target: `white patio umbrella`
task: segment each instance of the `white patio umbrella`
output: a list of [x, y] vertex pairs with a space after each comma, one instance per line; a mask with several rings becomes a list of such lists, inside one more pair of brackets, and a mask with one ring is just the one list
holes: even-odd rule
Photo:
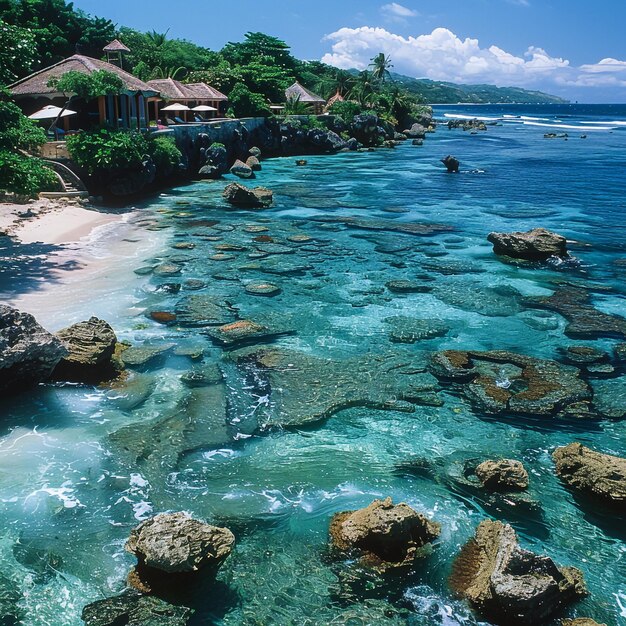
[[165, 111], [188, 111], [191, 109], [186, 105], [178, 103], [174, 103], [163, 108], [160, 110]]
[[[28, 116], [29, 118], [34, 120], [53, 119], [57, 118], [62, 110], [62, 108], [52, 105], [47, 105], [38, 111]], [[61, 115], [60, 117], [65, 117], [77, 114], [74, 110], [66, 109]]]
[[207, 105], [199, 105], [193, 108], [190, 110], [200, 112], [217, 111], [218, 109], [214, 107]]

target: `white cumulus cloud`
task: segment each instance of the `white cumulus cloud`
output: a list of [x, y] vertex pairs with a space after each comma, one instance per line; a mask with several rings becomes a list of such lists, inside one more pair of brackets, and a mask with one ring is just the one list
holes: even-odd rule
[[428, 34], [404, 37], [380, 27], [361, 27], [357, 28], [343, 28], [326, 36], [325, 40], [331, 43], [331, 50], [321, 59], [326, 63], [343, 68], [365, 69], [373, 56], [381, 52], [391, 57], [396, 71], [413, 77], [463, 83], [484, 83], [542, 89], [556, 93], [565, 93], [568, 86], [582, 87], [603, 85], [609, 87], [622, 84], [626, 86], [626, 61], [608, 58], [592, 64], [575, 67], [566, 59], [553, 56], [541, 47], [532, 46], [521, 56], [510, 53], [495, 45], [482, 47], [477, 39], [469, 38], [462, 39], [447, 28], [437, 28]]

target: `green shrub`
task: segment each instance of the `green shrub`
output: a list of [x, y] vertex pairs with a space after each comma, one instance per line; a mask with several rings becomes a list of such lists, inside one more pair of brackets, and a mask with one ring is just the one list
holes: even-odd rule
[[330, 109], [329, 113], [340, 117], [347, 123], [351, 123], [354, 117], [362, 112], [362, 107], [357, 103], [349, 101], [339, 101], [334, 103]]
[[174, 140], [167, 136], [148, 136], [148, 152], [157, 168], [157, 174], [163, 176], [168, 176], [178, 169], [182, 158], [182, 153], [177, 147]]
[[[34, 122], [25, 116], [15, 104], [9, 101], [0, 100], [0, 149], [12, 151], [17, 150], [31, 150], [35, 149], [46, 142], [46, 136], [44, 131]], [[0, 98], [3, 94], [0, 91]]]
[[0, 188], [10, 192], [32, 196], [41, 191], [57, 191], [60, 187], [59, 180], [52, 170], [44, 166], [40, 159], [10, 152], [6, 150], [0, 150]]
[[234, 86], [229, 95], [229, 102], [237, 117], [241, 118], [246, 117], [265, 117], [270, 115], [271, 111], [263, 95], [259, 93], [252, 92], [244, 83], [239, 83]]
[[92, 175], [97, 171], [107, 171], [129, 169], [138, 169], [149, 154], [148, 140], [141, 133], [122, 130], [112, 130], [101, 128], [96, 130], [83, 132], [67, 137], [67, 147], [72, 160], [79, 166], [87, 170]]

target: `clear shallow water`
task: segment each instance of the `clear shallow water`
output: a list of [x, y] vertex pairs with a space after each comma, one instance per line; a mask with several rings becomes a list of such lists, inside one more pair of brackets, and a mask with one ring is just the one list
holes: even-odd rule
[[[95, 314], [112, 322], [120, 338], [133, 342], [174, 343], [188, 353], [204, 352], [203, 363], [174, 352], [140, 371], [136, 406], [121, 405], [117, 394], [91, 388], [49, 386], [1, 403], [3, 436], [0, 442], [0, 583], [19, 593], [24, 625], [80, 625], [80, 609], [88, 602], [120, 592], [133, 559], [122, 550], [129, 531], [140, 519], [167, 509], [183, 510], [233, 529], [239, 542], [204, 602], [207, 624], [479, 624], [478, 619], [445, 586], [452, 559], [483, 517], [493, 516], [513, 523], [526, 547], [583, 570], [592, 594], [568, 612], [612, 625], [626, 621], [626, 536], [618, 521], [580, 507], [554, 475], [550, 451], [575, 439], [607, 453], [626, 455], [626, 423], [611, 421], [589, 424], [487, 419], [475, 414], [461, 397], [442, 391], [443, 407], [417, 406], [414, 413], [349, 408], [325, 420], [297, 428], [257, 430], [279, 411], [198, 328], [159, 325], [146, 318], [145, 310], [173, 311], [182, 297], [205, 294], [230, 301], [241, 316], [297, 330], [274, 345], [332, 361], [398, 351], [418, 367], [425, 365], [429, 351], [448, 348], [507, 349], [545, 358], [560, 358], [559, 348], [578, 343], [612, 350], [614, 339], [576, 342], [564, 336], [565, 321], [558, 314], [521, 308], [520, 296], [550, 294], [560, 279], [613, 287], [611, 292], [594, 294], [594, 306], [611, 313], [624, 314], [624, 270], [613, 262], [626, 256], [625, 130], [587, 132], [586, 140], [570, 130], [568, 141], [542, 138], [548, 130], [505, 115], [567, 120], [567, 125], [626, 120], [626, 109], [586, 109], [442, 107], [438, 112], [502, 118], [502, 124], [477, 135], [440, 128], [422, 147], [309, 158], [307, 168], [294, 167], [293, 159], [266, 160], [257, 181], [274, 189], [276, 202], [270, 211], [245, 212], [223, 209], [220, 197], [225, 182], [200, 183], [177, 189], [144, 206], [145, 224], [134, 218], [123, 238], [106, 243], [103, 263], [89, 273], [67, 274], [49, 295], [41, 295], [28, 273], [0, 278], [3, 292], [52, 330]], [[403, 576], [358, 581], [350, 564], [331, 562], [326, 552], [328, 521], [334, 512], [366, 506], [373, 498], [389, 495], [431, 515], [444, 526], [433, 554]], [[533, 228], [548, 227], [582, 243], [572, 247], [582, 266], [575, 271], [517, 267], [498, 262], [485, 238], [489, 231]], [[494, 506], [459, 480], [465, 461], [502, 456], [523, 460], [531, 475], [530, 497], [540, 504], [531, 512]], [[211, 418], [227, 398], [228, 435], [183, 430], [185, 454], [177, 455], [169, 443], [139, 462], [120, 449], [120, 441], [134, 450], [152, 451], [156, 432], [170, 438], [185, 420]], [[399, 316], [439, 319], [451, 328], [446, 336], [406, 345], [390, 343], [391, 318]], [[425, 237], [355, 228], [324, 220], [347, 217], [447, 224], [455, 230]], [[217, 362], [226, 374], [223, 398], [183, 386], [181, 374]], [[297, 249], [293, 254], [248, 258], [264, 233]], [[418, 278], [433, 286], [431, 293], [396, 295], [383, 288], [388, 280]], [[165, 260], [181, 262], [182, 274], [173, 277], [137, 276], [133, 270]], [[248, 295], [242, 285], [253, 280], [269, 280], [283, 289], [274, 299]], [[446, 175], [438, 159], [450, 153], [460, 158], [463, 172], [457, 176]], [[302, 265], [300, 273], [267, 273], [270, 264]], [[245, 246], [222, 260], [212, 258], [223, 243]], [[426, 458], [430, 472], [407, 471], [407, 462]], [[177, 295], [157, 289], [165, 283], [183, 284]], [[312, 236], [310, 242], [288, 243], [293, 234]], [[171, 248], [180, 242], [194, 242], [193, 250]], [[191, 291], [190, 278], [207, 283]], [[250, 225], [267, 227], [267, 233], [251, 232]]]

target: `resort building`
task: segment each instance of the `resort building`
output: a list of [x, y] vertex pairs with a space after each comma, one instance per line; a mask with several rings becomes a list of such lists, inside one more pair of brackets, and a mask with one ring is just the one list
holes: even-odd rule
[[326, 104], [326, 100], [320, 96], [307, 89], [298, 82], [297, 81], [292, 85], [286, 89], [285, 94], [286, 100], [297, 100], [310, 106], [313, 113], [317, 115], [321, 114]]
[[26, 115], [30, 115], [49, 105], [55, 105], [62, 108], [68, 101], [72, 94], [58, 92], [54, 87], [49, 86], [50, 79], [59, 78], [70, 71], [90, 74], [98, 70], [105, 70], [119, 76], [123, 87], [119, 94], [98, 97], [90, 101], [72, 100], [71, 108], [77, 114], [63, 117], [59, 122], [60, 127], [64, 132], [86, 128], [99, 124], [107, 124], [113, 127], [143, 129], [149, 126], [149, 102], [160, 100], [158, 90], [112, 63], [81, 55], [74, 55], [55, 64], [34, 73], [10, 85], [9, 89], [15, 101]]
[[[221, 117], [226, 111], [228, 100], [227, 96], [205, 83], [196, 83], [184, 84], [171, 78], [157, 79], [148, 81], [148, 85], [159, 92], [162, 100], [155, 103], [155, 119], [168, 120], [173, 120], [177, 117], [182, 121], [195, 122], [208, 118]], [[174, 104], [179, 104], [190, 109], [186, 110], [182, 107], [177, 111], [173, 109], [162, 111]]]

